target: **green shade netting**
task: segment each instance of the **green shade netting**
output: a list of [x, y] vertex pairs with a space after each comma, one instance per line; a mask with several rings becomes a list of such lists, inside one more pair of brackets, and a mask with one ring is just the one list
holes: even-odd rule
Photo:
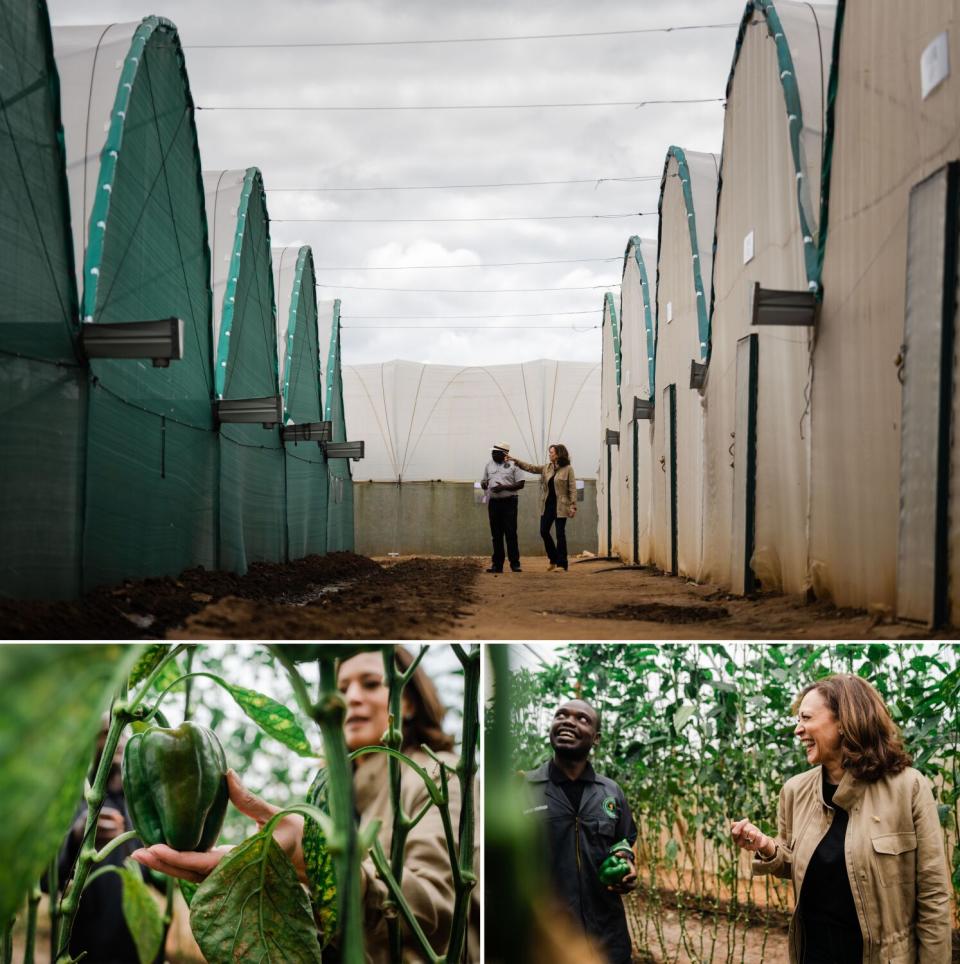
[[149, 360], [93, 360], [91, 369], [84, 569], [85, 586], [179, 572], [193, 565], [214, 566], [218, 451], [211, 410], [212, 393], [210, 264], [202, 182], [192, 100], [176, 27], [152, 16], [136, 28], [120, 74], [90, 215], [84, 273], [83, 315], [97, 324], [178, 316], [185, 322], [184, 357], [165, 368], [154, 368]]
[[[280, 346], [285, 353], [283, 372], [283, 390], [286, 420], [297, 424], [323, 421], [318, 343], [318, 316], [312, 250], [306, 246], [299, 249], [289, 299], [288, 327], [285, 345]], [[327, 464], [321, 448], [315, 443], [289, 443], [285, 443], [288, 553], [290, 559], [325, 553], [327, 546]], [[287, 300], [278, 292], [278, 303]]]
[[[353, 550], [355, 546], [353, 487], [349, 459], [334, 459], [328, 461], [328, 514], [327, 551]], [[338, 299], [334, 304], [327, 364], [324, 380], [326, 393], [325, 406], [325, 418], [332, 422], [332, 441], [347, 441], [341, 367], [340, 332], [340, 303]]]
[[78, 593], [82, 478], [86, 417], [86, 374], [74, 353], [77, 307], [57, 72], [54, 64], [47, 7], [42, 0], [0, 0], [0, 292], [0, 445], [2, 449], [0, 541], [0, 596], [66, 598]]
[[[258, 170], [250, 168], [246, 173], [238, 207], [228, 282], [225, 291], [217, 357], [223, 380], [223, 399], [240, 399], [278, 395], [278, 372], [275, 313], [268, 216], [262, 178]], [[220, 564], [223, 568], [243, 573], [253, 561], [282, 562], [286, 557], [285, 486], [285, 456], [278, 426], [266, 431], [260, 424], [222, 424], [220, 428]]]

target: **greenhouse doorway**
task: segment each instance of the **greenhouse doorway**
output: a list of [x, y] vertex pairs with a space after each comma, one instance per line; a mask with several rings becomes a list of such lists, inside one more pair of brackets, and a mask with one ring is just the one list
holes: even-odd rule
[[952, 162], [912, 188], [909, 201], [904, 332], [898, 375], [903, 386], [901, 400], [900, 509], [897, 566], [897, 617], [935, 627], [947, 622], [949, 610], [949, 540], [950, 438], [953, 401], [954, 327], [957, 307], [960, 162]]
[[751, 564], [755, 546], [756, 484], [756, 436], [758, 377], [758, 335], [750, 334], [738, 340], [736, 356], [736, 387], [733, 440], [730, 448], [733, 458], [733, 515], [731, 568], [732, 592], [745, 596], [756, 588], [756, 580]]
[[676, 385], [671, 383], [664, 389], [663, 398], [666, 417], [664, 439], [664, 459], [666, 498], [669, 513], [670, 531], [670, 575], [678, 575], [678, 501], [677, 478], [677, 430]]

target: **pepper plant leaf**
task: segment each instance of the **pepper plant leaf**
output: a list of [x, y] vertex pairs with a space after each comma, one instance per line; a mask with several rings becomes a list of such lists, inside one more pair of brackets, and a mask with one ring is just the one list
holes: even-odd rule
[[309, 900], [288, 857], [272, 836], [261, 832], [246, 840], [226, 856], [198, 888], [190, 905], [191, 926], [195, 939], [209, 964], [242, 964], [255, 961], [264, 964], [321, 964], [321, 951]]
[[231, 695], [238, 705], [263, 731], [301, 756], [311, 757], [316, 756], [302, 728], [291, 710], [271, 697], [254, 690], [232, 684], [213, 674], [204, 674], [215, 681]]
[[4, 881], [0, 893], [0, 921], [10, 920], [27, 891], [39, 878], [62, 843], [82, 799], [84, 778], [91, 764], [95, 740], [102, 714], [108, 711], [112, 695], [136, 659], [137, 649], [119, 644], [27, 645], [8, 644], [0, 647], [0, 791], [5, 817], [0, 823], [0, 865]]
[[164, 925], [160, 911], [148, 887], [144, 881], [139, 864], [128, 859], [120, 873], [123, 881], [122, 896], [122, 909], [125, 921], [134, 941], [140, 964], [151, 964], [155, 960], [164, 937]]
[[139, 655], [130, 673], [129, 684], [132, 687], [144, 680], [153, 672], [169, 651], [171, 644], [167, 643], [159, 643], [137, 648]]

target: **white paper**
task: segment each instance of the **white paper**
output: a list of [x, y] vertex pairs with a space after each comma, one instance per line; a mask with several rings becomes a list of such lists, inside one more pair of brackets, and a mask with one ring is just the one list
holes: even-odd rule
[[743, 263], [746, 264], [752, 260], [754, 256], [754, 233], [752, 230], [744, 237], [743, 244]]
[[949, 59], [948, 33], [944, 31], [932, 40], [925, 49], [921, 58], [921, 90], [922, 98], [926, 99], [950, 74]]

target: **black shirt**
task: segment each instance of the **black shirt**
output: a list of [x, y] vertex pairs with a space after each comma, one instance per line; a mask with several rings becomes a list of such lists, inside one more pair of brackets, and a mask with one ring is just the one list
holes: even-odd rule
[[554, 478], [552, 475], [548, 483], [548, 493], [545, 505], [545, 514], [556, 514], [557, 497]]
[[564, 793], [575, 811], [579, 810], [584, 790], [587, 785], [594, 782], [595, 775], [589, 762], [580, 777], [572, 782], [551, 760], [548, 765], [548, 774], [550, 782], [558, 786]]
[[833, 809], [833, 818], [829, 830], [813, 854], [803, 882], [800, 898], [800, 915], [803, 934], [803, 964], [857, 964], [862, 960], [863, 948], [860, 925], [853, 898], [846, 864], [844, 844], [849, 814], [832, 801], [838, 785], [827, 782], [825, 769], [823, 775], [823, 797], [826, 804]]

